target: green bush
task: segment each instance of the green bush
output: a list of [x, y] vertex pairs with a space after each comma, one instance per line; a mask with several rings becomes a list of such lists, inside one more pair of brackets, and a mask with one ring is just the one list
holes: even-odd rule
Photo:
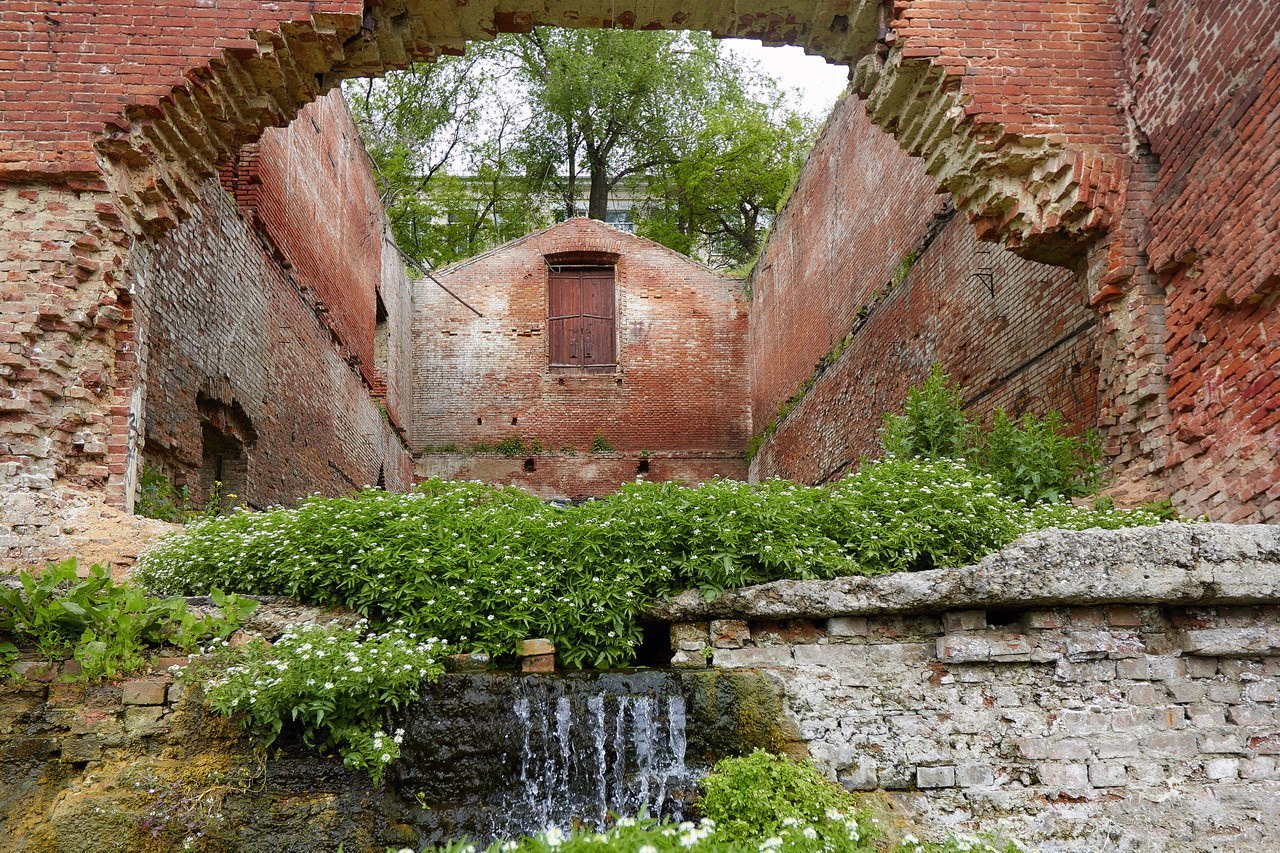
[[848, 792], [819, 774], [813, 767], [758, 750], [747, 756], [724, 759], [715, 765], [712, 773], [701, 780], [702, 797], [698, 804], [703, 814], [714, 822], [718, 832], [734, 839], [764, 839], [780, 834], [785, 828], [799, 824], [823, 827], [834, 819], [843, 825], [846, 817], [856, 813], [855, 801]]
[[387, 765], [398, 757], [402, 732], [386, 733], [381, 724], [386, 707], [397, 708], [418, 698], [423, 680], [435, 680], [443, 671], [444, 645], [436, 639], [417, 641], [399, 625], [383, 633], [367, 634], [362, 624], [350, 629], [328, 629], [310, 625], [290, 630], [271, 645], [257, 639], [235, 649], [217, 640], [180, 675], [186, 681], [204, 684], [207, 702], [223, 715], [234, 716], [267, 747], [274, 742], [288, 722], [300, 724], [304, 742], [323, 751], [338, 751], [347, 767], [366, 769], [377, 783]]
[[909, 459], [917, 457], [925, 459], [952, 458], [964, 458], [969, 450], [974, 428], [963, 406], [963, 398], [960, 388], [950, 381], [939, 365], [935, 363], [928, 378], [920, 385], [909, 390], [903, 415], [886, 414], [882, 435], [883, 448], [887, 454]]
[[935, 363], [927, 380], [909, 391], [904, 415], [886, 414], [881, 443], [887, 455], [908, 458], [962, 460], [991, 476], [1004, 494], [1028, 504], [1057, 501], [1094, 494], [1102, 484], [1101, 451], [1095, 433], [1087, 432], [1081, 438], [1067, 434], [1067, 425], [1059, 413], [1052, 412], [1042, 418], [1029, 412], [1015, 419], [999, 408], [993, 413], [991, 425], [983, 428], [964, 409], [962, 390]]
[[16, 575], [21, 587], [0, 586], [0, 634], [12, 637], [20, 644], [31, 644], [51, 661], [71, 656], [81, 665], [80, 681], [113, 678], [145, 668], [147, 647], [171, 645], [189, 649], [210, 638], [226, 637], [236, 630], [258, 603], [213, 590], [213, 598], [223, 611], [219, 617], [198, 617], [188, 612], [184, 598], [155, 598], [138, 585], [113, 583], [105, 567], [93, 566], [87, 578], [78, 579], [75, 559], [47, 567], [38, 577], [24, 571]]
[[1004, 495], [994, 479], [955, 460], [940, 458], [935, 460], [905, 459], [889, 456], [879, 461], [868, 462], [832, 487], [825, 529], [867, 573], [930, 569], [968, 565], [1001, 548], [1026, 531], [1023, 506]]
[[[298, 507], [195, 521], [141, 556], [137, 579], [159, 593], [201, 594], [215, 588], [247, 593], [284, 595], [312, 603], [352, 607], [381, 625], [400, 621], [411, 632], [497, 655], [510, 654], [519, 640], [539, 635], [552, 639], [567, 666], [613, 667], [629, 663], [640, 638], [639, 620], [656, 599], [690, 588], [716, 592], [784, 578], [820, 578], [960, 565], [981, 559], [1048, 517], [1031, 515], [1024, 505], [999, 494], [993, 479], [950, 460], [926, 461], [891, 459], [865, 465], [859, 472], [829, 487], [807, 487], [778, 479], [755, 485], [719, 480], [697, 488], [650, 482], [630, 483], [610, 498], [564, 508], [548, 505], [522, 491], [467, 482], [427, 481], [405, 495], [369, 489], [346, 498], [311, 498]], [[1064, 506], [1051, 520], [1070, 527], [1101, 521], [1116, 525], [1155, 524], [1154, 514], [1097, 513]]]
[[1042, 418], [1027, 413], [1015, 420], [999, 408], [993, 415], [990, 427], [983, 431], [974, 454], [977, 464], [1000, 483], [1006, 492], [1028, 503], [1055, 502], [1067, 498], [1094, 494], [1101, 484], [1100, 458], [1101, 452], [1095, 433], [1087, 433], [1080, 438], [1066, 434], [1066, 423], [1055, 411]]

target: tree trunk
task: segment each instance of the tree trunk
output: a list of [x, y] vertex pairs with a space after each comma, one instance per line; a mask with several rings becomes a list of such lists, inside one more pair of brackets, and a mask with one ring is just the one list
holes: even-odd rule
[[606, 164], [592, 162], [590, 166], [590, 191], [588, 213], [589, 218], [605, 221], [608, 207], [609, 193], [609, 187]]

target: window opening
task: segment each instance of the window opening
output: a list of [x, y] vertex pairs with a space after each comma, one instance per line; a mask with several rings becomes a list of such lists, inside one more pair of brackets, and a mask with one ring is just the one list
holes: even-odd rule
[[380, 292], [376, 293], [376, 308], [374, 346], [374, 371], [385, 378], [387, 372], [389, 343], [388, 312]]
[[549, 364], [554, 371], [610, 372], [616, 368], [616, 296], [614, 266], [554, 264], [549, 266], [548, 293]]

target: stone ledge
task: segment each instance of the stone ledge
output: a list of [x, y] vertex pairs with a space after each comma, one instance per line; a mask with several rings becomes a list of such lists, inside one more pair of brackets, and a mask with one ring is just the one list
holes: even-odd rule
[[650, 614], [663, 621], [686, 622], [715, 619], [757, 619], [816, 618], [1000, 608], [1121, 604], [1228, 605], [1280, 602], [1280, 525], [1248, 525], [1169, 523], [1154, 527], [1079, 531], [1046, 530], [1025, 536], [973, 566], [870, 577], [857, 576], [815, 581], [780, 581], [730, 592], [708, 603], [697, 591], [685, 592], [657, 606]]

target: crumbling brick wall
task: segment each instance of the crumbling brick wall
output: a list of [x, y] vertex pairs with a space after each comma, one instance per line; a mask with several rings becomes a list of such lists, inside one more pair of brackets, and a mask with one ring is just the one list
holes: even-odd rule
[[[147, 365], [144, 459], [199, 495], [210, 487], [210, 444], [231, 439], [236, 471], [225, 476], [250, 504], [290, 503], [313, 492], [338, 493], [371, 483], [404, 488], [411, 480], [409, 456], [393, 422], [408, 385], [409, 284], [393, 245], [386, 244], [386, 227], [364, 149], [339, 94], [335, 93], [305, 109], [291, 127], [269, 132], [217, 181], [206, 182], [196, 216], [165, 236], [144, 257], [136, 271], [151, 318], [144, 352]], [[386, 376], [375, 369], [375, 307], [381, 293], [387, 312]], [[373, 397], [385, 398], [385, 415]]]
[[[536, 439], [549, 450], [589, 451], [597, 434], [619, 451], [741, 451], [749, 434], [746, 368], [746, 304], [739, 281], [719, 275], [668, 249], [593, 220], [573, 219], [437, 273], [439, 279], [458, 299], [427, 278], [416, 281], [414, 360], [416, 372], [412, 435], [415, 452], [450, 444], [463, 449], [517, 437], [529, 443]], [[609, 253], [616, 256], [618, 370], [601, 373], [555, 373], [548, 367], [548, 256], [563, 252]], [[741, 462], [732, 458], [720, 472], [743, 474]], [[635, 477], [634, 461], [623, 479]]]
[[332, 331], [290, 273], [280, 265], [215, 180], [207, 183], [197, 216], [166, 236], [147, 257], [141, 272], [152, 314], [147, 354], [145, 461], [198, 492], [202, 459], [202, 425], [214, 411], [241, 411], [254, 435], [245, 450], [248, 477], [241, 497], [252, 505], [289, 504], [315, 491], [337, 494], [377, 482], [380, 470], [388, 487], [403, 488], [411, 482], [409, 456], [399, 436], [375, 404], [369, 387], [335, 344]]
[[1280, 162], [1275, 155], [1280, 134], [1280, 5], [1264, 0], [1222, 4], [1193, 0], [1164, 0], [1156, 4], [1126, 0], [1119, 4], [1125, 39], [1126, 70], [1132, 89], [1127, 105], [1138, 144], [1149, 150], [1157, 165], [1155, 185], [1148, 198], [1138, 199], [1143, 214], [1136, 238], [1162, 293], [1169, 407], [1172, 418], [1166, 480], [1179, 506], [1226, 520], [1275, 520], [1280, 512], [1280, 265]]
[[1060, 411], [1078, 431], [1096, 425], [1099, 333], [1082, 285], [1070, 270], [1025, 260], [998, 246], [977, 241], [971, 224], [951, 211], [946, 196], [935, 195], [922, 163], [903, 154], [893, 139], [867, 121], [861, 100], [843, 100], [810, 158], [793, 197], [776, 224], [752, 280], [751, 351], [754, 428], [762, 431], [838, 342], [853, 332], [838, 359], [824, 368], [802, 400], [779, 424], [752, 464], [756, 476], [783, 476], [811, 482], [823, 482], [876, 452], [883, 412], [900, 409], [909, 386], [922, 380], [936, 361], [965, 389], [967, 405], [981, 416], [999, 406], [1013, 413]]

